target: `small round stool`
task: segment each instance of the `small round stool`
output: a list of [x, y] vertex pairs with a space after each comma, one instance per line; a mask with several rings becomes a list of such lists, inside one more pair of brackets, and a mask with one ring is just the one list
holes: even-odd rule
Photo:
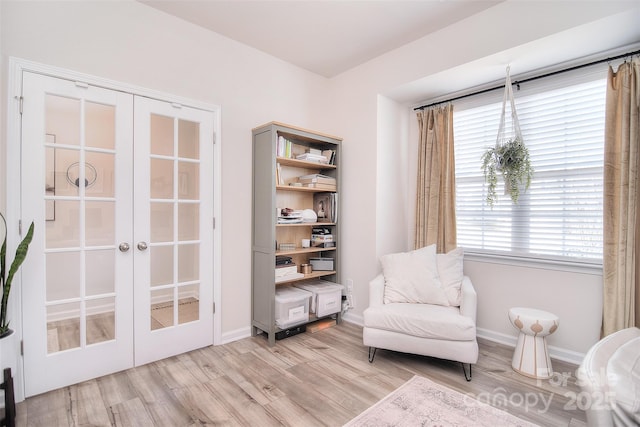
[[514, 351], [512, 362], [512, 368], [517, 372], [528, 377], [540, 379], [550, 378], [553, 374], [552, 368], [545, 337], [553, 333], [557, 330], [559, 320], [557, 316], [548, 312], [536, 309], [519, 307], [509, 309], [509, 318], [514, 327], [520, 331], [516, 347]]

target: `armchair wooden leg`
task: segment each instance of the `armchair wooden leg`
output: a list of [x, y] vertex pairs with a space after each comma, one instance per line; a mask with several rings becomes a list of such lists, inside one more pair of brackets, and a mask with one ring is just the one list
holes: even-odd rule
[[466, 364], [462, 363], [461, 363], [463, 371], [466, 381], [471, 381], [472, 377], [472, 366], [471, 364], [467, 364], [469, 365], [469, 370], [468, 375], [464, 365]]
[[374, 359], [377, 348], [373, 347], [369, 347], [369, 358], [368, 356], [369, 363], [372, 363]]

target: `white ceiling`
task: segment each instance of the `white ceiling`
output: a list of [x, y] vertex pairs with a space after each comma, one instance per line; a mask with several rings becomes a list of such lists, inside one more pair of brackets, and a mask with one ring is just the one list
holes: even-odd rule
[[332, 77], [378, 56], [484, 10], [504, 0], [459, 0], [455, 1], [435, 0], [384, 0], [380, 1], [364, 0], [283, 0], [138, 0], [150, 6], [250, 46], [325, 77]]

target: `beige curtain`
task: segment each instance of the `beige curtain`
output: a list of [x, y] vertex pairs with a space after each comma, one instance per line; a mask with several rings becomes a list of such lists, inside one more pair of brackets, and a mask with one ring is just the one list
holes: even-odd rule
[[640, 79], [640, 60], [636, 59], [619, 66], [618, 71], [614, 73], [610, 66], [606, 99], [604, 187], [604, 242], [603, 277], [604, 286], [603, 301], [603, 316], [602, 337], [619, 330], [634, 326], [640, 326], [640, 292], [639, 285], [640, 227], [638, 211], [639, 193], [638, 178], [640, 137], [639, 132], [639, 114], [640, 94], [638, 86]]
[[416, 220], [414, 247], [419, 248], [433, 244], [437, 245], [437, 252], [447, 252], [456, 248], [455, 185], [455, 171], [453, 129], [453, 105], [448, 105], [422, 110], [417, 113], [419, 128], [419, 137]]

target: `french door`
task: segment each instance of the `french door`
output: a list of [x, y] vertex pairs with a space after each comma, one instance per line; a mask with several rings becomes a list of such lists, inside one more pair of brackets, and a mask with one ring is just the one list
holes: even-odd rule
[[25, 72], [23, 78], [22, 152], [21, 169], [22, 219], [34, 220], [36, 232], [23, 271], [22, 287], [25, 395], [29, 396], [212, 344], [213, 340], [212, 206], [213, 116], [208, 112], [71, 81]]

